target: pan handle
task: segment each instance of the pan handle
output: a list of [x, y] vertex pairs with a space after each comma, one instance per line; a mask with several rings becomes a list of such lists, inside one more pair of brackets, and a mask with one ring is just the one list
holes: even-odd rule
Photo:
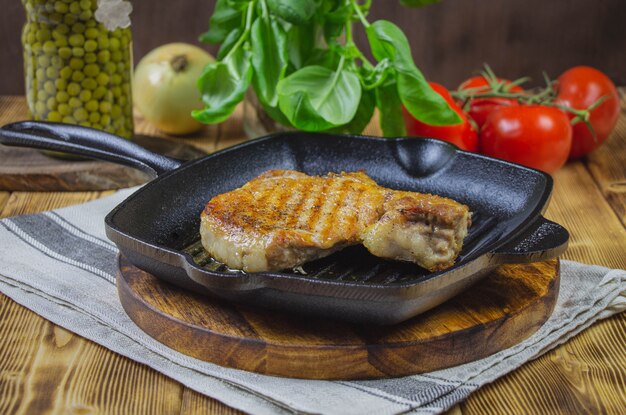
[[0, 143], [10, 146], [29, 147], [64, 152], [112, 162], [136, 168], [154, 177], [177, 168], [183, 163], [178, 160], [154, 153], [130, 141], [109, 133], [94, 129], [75, 125], [47, 122], [23, 121], [5, 125], [0, 128]]
[[492, 252], [492, 260], [495, 264], [516, 263], [527, 263], [547, 260], [558, 256], [566, 250], [569, 238], [569, 233], [564, 227], [541, 216], [532, 224], [512, 241]]

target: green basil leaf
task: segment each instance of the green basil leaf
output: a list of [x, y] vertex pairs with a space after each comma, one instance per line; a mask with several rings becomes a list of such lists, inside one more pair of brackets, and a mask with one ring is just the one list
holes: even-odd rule
[[329, 133], [352, 134], [358, 134], [362, 133], [369, 123], [373, 115], [376, 105], [376, 99], [374, 91], [363, 91], [361, 97], [357, 110], [352, 120], [348, 124], [328, 130]]
[[291, 25], [287, 33], [287, 44], [289, 60], [290, 63], [295, 70], [299, 69], [304, 66], [306, 61], [310, 57], [315, 46], [315, 26], [312, 24], [307, 24], [303, 25]]
[[323, 10], [324, 14], [323, 18], [328, 21], [333, 21], [331, 22], [338, 23], [342, 22], [345, 24], [348, 18], [354, 13], [352, 4], [350, 2], [346, 3], [345, 1], [340, 1], [332, 3], [326, 6], [325, 10]]
[[315, 13], [319, 5], [319, 0], [267, 0], [268, 7], [271, 13], [290, 23], [297, 25], [303, 24], [310, 20]]
[[432, 4], [440, 2], [440, 0], [400, 0], [401, 4], [411, 7], [421, 7]]
[[324, 0], [326, 1], [322, 1], [320, 6], [318, 9], [318, 14], [321, 18], [322, 17], [326, 16], [333, 11], [345, 5], [345, 0]]
[[380, 116], [379, 121], [384, 136], [389, 137], [400, 137], [406, 135], [406, 128], [402, 112], [402, 103], [399, 96], [397, 86], [395, 82], [387, 82], [376, 89], [376, 105], [379, 109]]
[[331, 70], [337, 67], [341, 56], [337, 53], [329, 49], [314, 48], [308, 57], [303, 66], [322, 66]]
[[442, 126], [455, 124], [459, 124], [463, 121], [458, 114], [452, 110], [444, 98], [433, 90], [421, 74], [397, 72], [397, 86], [399, 94], [403, 104], [412, 115], [421, 121], [427, 124], [437, 126]]
[[252, 54], [252, 66], [254, 70], [253, 85], [258, 98], [272, 107], [276, 106], [278, 102], [278, 97], [276, 93], [276, 86], [281, 79], [283, 79], [287, 68], [288, 57], [287, 52], [287, 37], [283, 27], [274, 19], [269, 17], [267, 18], [257, 18], [252, 25], [250, 38], [252, 50], [259, 52]]
[[342, 35], [345, 27], [345, 23], [335, 23], [330, 21], [326, 21], [323, 26], [324, 32], [324, 37], [328, 43], [330, 43]]
[[328, 43], [330, 43], [342, 35], [346, 26], [346, 22], [353, 12], [353, 6], [344, 2], [336, 5], [331, 9], [325, 12], [320, 18], [323, 22], [324, 36]]
[[227, 37], [232, 31], [241, 26], [242, 20], [242, 10], [231, 6], [227, 0], [217, 0], [213, 13], [209, 21], [209, 30], [200, 36], [199, 40], [204, 43], [216, 44], [224, 42]]
[[[389, 59], [386, 58], [382, 60], [371, 70], [364, 68], [361, 69], [361, 76], [363, 87], [368, 90], [373, 89], [387, 80], [387, 79], [393, 71], [393, 69]], [[395, 73], [392, 75], [395, 76]]]
[[450, 108], [445, 99], [434, 91], [414, 63], [408, 41], [402, 30], [389, 21], [380, 20], [373, 23], [366, 29], [367, 35], [374, 57], [380, 61], [386, 58], [392, 62], [397, 74], [397, 91], [402, 102], [407, 109], [414, 117], [423, 122], [432, 125], [444, 125], [457, 124], [463, 122], [458, 114]]
[[399, 27], [388, 21], [379, 19], [366, 28], [366, 33], [373, 55], [379, 62], [386, 58], [393, 62], [397, 70], [410, 71], [414, 69], [417, 70], [413, 61], [409, 43], [406, 37]]
[[250, 63], [250, 54], [241, 50], [233, 55], [228, 61], [217, 61], [208, 65], [198, 81], [198, 85], [205, 108], [200, 110], [194, 110], [191, 115], [197, 120], [203, 123], [217, 123], [225, 121], [233, 112], [237, 104], [241, 102], [252, 78], [252, 67]]
[[217, 55], [217, 60], [222, 60], [228, 53], [237, 42], [241, 36], [242, 36], [243, 32], [242, 28], [238, 27], [230, 32], [223, 41]]
[[279, 107], [294, 127], [308, 131], [319, 131], [345, 124], [351, 121], [355, 115], [361, 98], [361, 87], [359, 77], [355, 74], [340, 68], [336, 72], [321, 66], [307, 66], [297, 71], [280, 81], [277, 88], [278, 92]]
[[[319, 114], [317, 109], [312, 106], [310, 99], [303, 93], [298, 93], [289, 97], [289, 103], [281, 105], [281, 101], [279, 97], [279, 106], [281, 110], [289, 120], [296, 128], [306, 131], [322, 131], [334, 127], [334, 124], [326, 120]], [[285, 109], [286, 105], [290, 105], [290, 109]]]
[[240, 10], [244, 10], [249, 4], [252, 0], [226, 0], [229, 6], [235, 9]]

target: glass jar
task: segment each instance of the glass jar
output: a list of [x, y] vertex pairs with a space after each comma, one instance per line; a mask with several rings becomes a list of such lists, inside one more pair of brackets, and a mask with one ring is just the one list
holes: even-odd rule
[[75, 124], [100, 129], [127, 138], [132, 138], [133, 132], [131, 85], [132, 62], [130, 26], [116, 27], [109, 22], [106, 26], [96, 18], [99, 0], [22, 0], [27, 18], [22, 35], [27, 103], [32, 119]]

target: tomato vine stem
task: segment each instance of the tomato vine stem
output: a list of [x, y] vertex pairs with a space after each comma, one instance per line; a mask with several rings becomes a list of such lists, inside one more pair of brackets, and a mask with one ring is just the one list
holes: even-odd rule
[[597, 140], [597, 135], [590, 121], [591, 111], [596, 108], [609, 97], [603, 96], [587, 108], [583, 109], [575, 109], [556, 101], [556, 97], [558, 89], [558, 83], [551, 79], [544, 71], [543, 75], [546, 86], [541, 88], [536, 88], [533, 90], [521, 92], [510, 92], [513, 87], [521, 85], [531, 79], [528, 77], [523, 77], [511, 82], [507, 82], [499, 79], [489, 65], [485, 64], [484, 69], [481, 74], [489, 85], [479, 87], [455, 90], [450, 92], [453, 97], [461, 102], [462, 107], [467, 110], [472, 100], [478, 99], [501, 98], [514, 100], [523, 105], [538, 105], [554, 107], [573, 115], [571, 119], [571, 124], [574, 125], [580, 122], [584, 122], [595, 140]]

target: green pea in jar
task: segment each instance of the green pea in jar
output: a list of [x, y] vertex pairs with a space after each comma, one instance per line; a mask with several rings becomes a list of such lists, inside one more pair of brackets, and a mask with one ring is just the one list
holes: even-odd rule
[[28, 106], [32, 119], [73, 124], [100, 129], [130, 139], [133, 134], [131, 83], [132, 63], [130, 22], [128, 15], [132, 9], [129, 2], [120, 0], [22, 0], [27, 17], [22, 36], [25, 74], [25, 86]]

